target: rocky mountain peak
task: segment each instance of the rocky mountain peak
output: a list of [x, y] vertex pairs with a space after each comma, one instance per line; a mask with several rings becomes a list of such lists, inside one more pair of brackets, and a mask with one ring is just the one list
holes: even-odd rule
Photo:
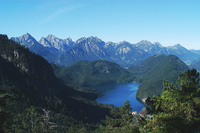
[[79, 43], [86, 40], [86, 37], [83, 37], [79, 39], [75, 42], [78, 43]]
[[100, 44], [100, 43], [105, 45], [105, 42], [104, 42], [100, 39], [96, 37], [91, 36], [87, 38], [85, 37], [81, 38], [76, 41], [77, 45], [79, 43], [83, 43], [96, 44]]
[[180, 47], [181, 45], [179, 43], [174, 46]]
[[152, 45], [152, 43], [151, 42], [146, 40], [143, 40], [138, 43], [136, 44], [139, 45]]
[[87, 38], [88, 40], [96, 43], [102, 42], [102, 40], [95, 36], [96, 37], [90, 36], [91, 37]]
[[50, 34], [45, 38], [48, 40], [54, 40], [56, 37], [54, 35]]
[[164, 47], [158, 42], [154, 42], [156, 43], [153, 43], [153, 45], [156, 45], [160, 47]]
[[51, 47], [51, 44], [50, 43], [46, 38], [42, 37], [39, 41], [39, 43], [43, 45], [45, 47]]
[[65, 39], [72, 42], [72, 38], [68, 37], [68, 38]]
[[173, 46], [169, 46], [166, 48], [175, 49], [181, 49], [185, 47], [181, 46], [179, 43]]
[[20, 38], [20, 40], [30, 40], [37, 41], [28, 33], [26, 34], [25, 34], [18, 38]]
[[122, 41], [122, 42], [117, 43], [117, 45], [125, 45], [126, 44], [130, 45], [132, 44], [126, 41]]
[[60, 39], [55, 36], [51, 34], [49, 34], [46, 38], [42, 37], [39, 42], [40, 43], [45, 47], [50, 47], [55, 48], [62, 51], [65, 51], [74, 43], [71, 38], [63, 39], [65, 40], [61, 39]]
[[32, 46], [34, 44], [38, 43], [35, 38], [34, 38], [33, 38], [29, 33], [25, 34], [19, 37], [13, 37], [10, 39], [25, 46], [28, 47]]
[[110, 41], [110, 42], [105, 43], [106, 46], [115, 46], [116, 44], [115, 43]]

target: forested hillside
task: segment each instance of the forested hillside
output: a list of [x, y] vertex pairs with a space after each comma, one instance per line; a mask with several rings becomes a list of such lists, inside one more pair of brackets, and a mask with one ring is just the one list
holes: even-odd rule
[[145, 99], [154, 95], [160, 95], [162, 92], [163, 80], [168, 80], [171, 82], [175, 83], [180, 73], [190, 68], [175, 55], [154, 55], [147, 59], [139, 65], [128, 68], [128, 71], [120, 66], [113, 62], [98, 60], [100, 61], [81, 61], [74, 64], [68, 67], [53, 65], [54, 72], [57, 77], [66, 84], [83, 86], [94, 85], [109, 83], [129, 83], [134, 81], [140, 83], [140, 85], [136, 96], [141, 100]]
[[83, 85], [81, 86], [89, 85], [93, 85], [109, 83], [120, 83], [131, 82], [133, 81], [132, 76], [127, 70], [121, 67], [117, 64], [116, 63], [103, 60], [99, 60], [95, 61], [90, 61], [92, 62], [86, 61], [82, 61], [75, 63], [72, 65], [68, 67], [53, 65], [53, 68], [56, 75], [59, 78], [66, 84], [77, 85]]
[[180, 73], [181, 73], [185, 70], [189, 69], [187, 65], [180, 60], [177, 56], [173, 55], [167, 55], [169, 56], [163, 55], [154, 55], [146, 60], [141, 64], [138, 66], [132, 67], [128, 69], [132, 74], [136, 77], [135, 80], [141, 83], [137, 92], [136, 95], [139, 99], [146, 99], [148, 96], [151, 97], [154, 95], [159, 95], [161, 94], [163, 90], [162, 88], [163, 84], [163, 80], [167, 80], [171, 82], [175, 83]]
[[[105, 114], [109, 115], [109, 109], [101, 104], [91, 101], [97, 99], [97, 94], [95, 93], [81, 92], [70, 87], [68, 87], [61, 83], [55, 76], [51, 66], [47, 61], [40, 56], [30, 52], [27, 48], [25, 48], [14, 42], [8, 39], [6, 35], [0, 35], [0, 91], [1, 89], [0, 96], [1, 104], [0, 108], [1, 122], [0, 120], [1, 128], [1, 132], [37, 132], [45, 130], [50, 130], [50, 126], [52, 126], [52, 130], [60, 132], [66, 132], [70, 126], [74, 126], [77, 128], [82, 128], [83, 126], [92, 128], [96, 127], [102, 119], [105, 119]], [[44, 119], [43, 119], [42, 115], [48, 115], [48, 122]], [[44, 126], [43, 125], [48, 124], [48, 127]], [[35, 124], [31, 126], [31, 122]], [[31, 117], [35, 120], [30, 120]]]

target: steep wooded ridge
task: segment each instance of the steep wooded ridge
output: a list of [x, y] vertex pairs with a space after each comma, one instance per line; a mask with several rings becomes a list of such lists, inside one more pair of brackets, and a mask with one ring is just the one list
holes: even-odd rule
[[154, 55], [146, 60], [141, 64], [138, 66], [132, 67], [128, 69], [132, 74], [136, 76], [135, 80], [141, 83], [138, 90], [136, 94], [137, 98], [142, 99], [146, 99], [147, 97], [151, 97], [154, 95], [160, 95], [163, 91], [162, 87], [163, 85], [163, 80], [167, 80], [171, 82], [175, 83], [180, 73], [181, 73], [185, 70], [189, 69], [187, 65], [178, 58], [177, 56], [173, 55], [167, 55], [169, 56], [163, 55]]
[[[58, 127], [58, 131], [69, 127], [72, 123], [76, 125], [82, 125], [88, 123], [87, 127], [88, 126], [93, 127], [103, 119], [105, 119], [105, 115], [109, 113], [109, 109], [104, 107], [104, 106], [93, 101], [97, 98], [97, 94], [90, 92], [81, 92], [74, 89], [66, 86], [59, 81], [54, 74], [51, 65], [44, 59], [42, 57], [31, 52], [26, 48], [21, 46], [13, 41], [8, 39], [6, 35], [0, 35], [0, 85], [1, 91], [5, 92], [11, 95], [13, 97], [8, 101], [7, 108], [11, 113], [10, 120], [13, 121], [19, 112], [23, 113], [28, 107], [33, 106], [39, 108], [40, 110], [45, 109], [52, 111], [52, 116], [54, 120]], [[8, 129], [12, 130], [12, 124]]]
[[178, 57], [188, 65], [194, 64], [200, 60], [200, 53], [196, 50], [189, 50], [185, 48], [179, 44], [172, 46], [166, 47], [162, 46], [159, 42], [152, 43], [146, 40], [143, 40], [135, 45], [125, 41], [117, 43], [109, 42], [105, 42], [100, 39], [96, 37], [92, 37], [84, 38], [86, 37], [81, 38], [74, 42], [71, 38], [61, 39], [53, 35], [49, 35], [45, 38], [43, 37], [37, 42], [31, 35], [27, 33], [19, 37], [12, 37], [11, 39], [29, 48], [33, 52], [38, 54], [45, 58], [48, 62], [65, 66], [69, 66], [76, 62], [81, 61], [105, 60], [112, 61], [118, 64], [123, 67], [127, 67], [139, 65], [141, 63], [147, 58], [156, 54], [163, 54], [168, 55], [172, 54]]
[[92, 62], [86, 61], [80, 61], [75, 63], [68, 67], [62, 67], [57, 65], [53, 65], [53, 68], [57, 77], [59, 77], [65, 84], [69, 84], [84, 85], [82, 86], [89, 85], [93, 85], [109, 83], [122, 83], [131, 82], [132, 80], [131, 81], [132, 74], [130, 73], [125, 69], [121, 67], [117, 64], [116, 63], [103, 60], [98, 60], [96, 61], [90, 61]]

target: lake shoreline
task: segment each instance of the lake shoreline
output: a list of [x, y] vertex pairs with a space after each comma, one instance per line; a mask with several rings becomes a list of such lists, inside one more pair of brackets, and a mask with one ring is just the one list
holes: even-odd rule
[[100, 85], [91, 87], [96, 89], [99, 93], [99, 97], [94, 101], [105, 104], [112, 104], [118, 107], [122, 106], [126, 100], [129, 100], [133, 111], [141, 111], [144, 106], [145, 108], [145, 104], [136, 98], [136, 93], [140, 84], [132, 82], [130, 83], [115, 83]]

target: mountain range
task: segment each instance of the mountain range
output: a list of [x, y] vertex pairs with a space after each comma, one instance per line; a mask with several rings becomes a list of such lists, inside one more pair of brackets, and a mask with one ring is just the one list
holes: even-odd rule
[[85, 37], [81, 38], [74, 42], [71, 38], [61, 39], [53, 35], [49, 35], [45, 38], [43, 37], [38, 41], [28, 33], [18, 37], [11, 37], [12, 40], [19, 43], [24, 46], [29, 48], [33, 52], [38, 54], [45, 58], [48, 62], [65, 66], [69, 66], [76, 62], [85, 60], [89, 61], [98, 60], [106, 60], [115, 62], [123, 67], [127, 67], [139, 65], [141, 63], [146, 59], [151, 56], [157, 54], [163, 54], [168, 55], [173, 54], [178, 57], [188, 65], [198, 62], [200, 58], [200, 53], [196, 50], [189, 50], [185, 48], [179, 44], [172, 46], [166, 47], [162, 46], [159, 42], [152, 43], [146, 40], [141, 41], [136, 44], [132, 44], [125, 41], [117, 43], [111, 42], [105, 42], [98, 38], [92, 36], [87, 38]]
[[[31, 123], [29, 117], [26, 118], [21, 116], [28, 116], [29, 113], [33, 114], [34, 109], [38, 110], [37, 112], [42, 118], [41, 109], [45, 110], [47, 109], [52, 111], [51, 120], [56, 123], [58, 132], [63, 132], [70, 131], [73, 126], [77, 128], [84, 126], [91, 129], [97, 128], [101, 121], [104, 122], [105, 116], [110, 115], [109, 111], [115, 107], [111, 105], [103, 105], [94, 101], [98, 95], [96, 91], [82, 86], [85, 85], [95, 85], [107, 83], [115, 83], [117, 82], [124, 83], [133, 81], [141, 83], [136, 94], [137, 98], [144, 102], [148, 97], [152, 98], [153, 95], [160, 95], [163, 90], [162, 88], [163, 80], [167, 80], [173, 83], [177, 80], [179, 74], [188, 69], [188, 66], [175, 55], [169, 54], [171, 55], [158, 54], [151, 56], [138, 65], [127, 68], [124, 68], [114, 62], [103, 60], [114, 54], [119, 58], [127, 57], [125, 61], [132, 60], [130, 52], [135, 50], [140, 51], [145, 53], [149, 48], [142, 50], [137, 46], [124, 41], [116, 44], [110, 42], [106, 43], [96, 37], [82, 38], [75, 42], [67, 43], [71, 40], [69, 38], [61, 41], [62, 40], [56, 39], [53, 44], [51, 39], [46, 39], [49, 43], [44, 43], [44, 38], [42, 44], [38, 42], [32, 37], [28, 35], [21, 38], [14, 38], [11, 40], [5, 35], [0, 35], [0, 92], [1, 108], [8, 110], [10, 123], [8, 129], [13, 132], [13, 127], [15, 127], [21, 131], [24, 122]], [[78, 61], [69, 66], [62, 66], [55, 64], [50, 64], [42, 57], [30, 51], [31, 50], [37, 50], [38, 47], [42, 53], [46, 51], [53, 54], [57, 53], [60, 56], [69, 51], [76, 53], [77, 52], [83, 51], [83, 56], [88, 58], [95, 55], [103, 59], [92, 61]], [[162, 47], [159, 43], [151, 44], [148, 42], [148, 46], [153, 45], [157, 46], [156, 50], [150, 49], [152, 52], [158, 51], [159, 47], [162, 49]], [[9, 97], [4, 105], [2, 101], [8, 95]], [[172, 48], [177, 50], [181, 45], [177, 45]], [[21, 42], [21, 45], [13, 41], [14, 40]], [[0, 113], [7, 113], [3, 110], [0, 110]], [[148, 41], [141, 41], [140, 44], [145, 43]], [[3, 114], [3, 119], [8, 116]], [[167, 51], [167, 49], [162, 50], [159, 52]], [[49, 38], [55, 38], [50, 35]], [[62, 51], [65, 48], [69, 50]], [[130, 54], [128, 59], [127, 53]], [[60, 50], [59, 46], [63, 46]], [[181, 51], [185, 51], [184, 47]], [[139, 56], [137, 54], [133, 56]]]
[[[144, 40], [135, 45], [129, 43], [125, 41], [121, 42], [117, 44], [111, 42], [105, 43], [100, 39], [96, 37], [82, 38], [74, 42], [69, 38], [63, 40], [59, 39], [52, 35], [47, 36], [46, 39], [42, 38], [38, 43], [29, 33], [19, 38], [12, 38], [12, 40], [17, 41], [22, 45], [30, 49], [40, 47], [45, 51], [51, 51], [51, 53], [55, 53], [55, 50], [59, 54], [60, 60], [62, 62], [63, 66], [56, 65], [52, 65], [55, 75], [62, 80], [65, 84], [72, 85], [91, 85], [108, 83], [119, 82], [127, 82], [136, 81], [142, 84], [138, 88], [137, 97], [140, 99], [148, 98], [146, 97], [161, 94], [162, 90], [162, 83], [163, 79], [169, 80], [171, 82], [175, 82], [179, 74], [188, 68], [186, 64], [180, 60], [177, 56], [173, 55], [164, 55], [164, 53], [168, 51], [172, 51], [178, 53], [177, 49], [178, 50], [187, 53], [192, 53], [178, 44], [172, 47], [165, 48], [158, 43], [153, 44], [149, 42]], [[109, 62], [114, 60], [119, 63], [120, 59], [125, 62], [134, 61], [134, 57], [138, 57], [137, 60], [138, 62], [144, 60], [141, 64], [130, 67], [127, 69], [125, 69], [113, 62]], [[77, 62], [70, 65], [72, 66], [63, 67], [69, 61]], [[30, 70], [22, 64], [18, 64], [21, 68]], [[154, 55], [156, 51], [160, 51], [160, 55], [155, 55], [151, 56], [150, 53]], [[18, 51], [14, 51], [14, 55], [18, 56]], [[141, 57], [142, 55], [147, 57], [150, 56], [150, 57], [146, 59]], [[90, 60], [88, 61], [79, 61], [80, 59], [85, 60]], [[115, 54], [115, 59], [111, 57]], [[100, 60], [96, 60], [97, 56]], [[148, 53], [148, 51], [152, 51]]]

